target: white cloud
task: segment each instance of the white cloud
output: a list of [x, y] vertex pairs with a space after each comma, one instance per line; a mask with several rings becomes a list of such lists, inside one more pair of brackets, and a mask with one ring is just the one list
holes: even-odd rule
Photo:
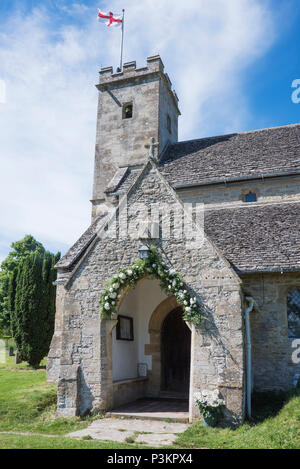
[[[232, 131], [244, 124], [247, 114], [241, 94], [240, 79], [240, 72], [256, 58], [264, 54], [274, 39], [274, 31], [271, 12], [267, 7], [267, 2], [252, 0], [189, 0], [183, 4], [179, 2], [175, 7], [173, 0], [147, 0], [140, 2], [129, 0], [126, 4], [126, 14], [129, 19], [126, 32], [127, 46], [130, 52], [130, 57], [137, 57], [142, 61], [144, 55], [158, 51], [162, 56], [171, 79], [175, 82], [176, 90], [179, 97], [182, 114], [180, 138], [192, 138], [209, 134], [217, 128], [226, 131], [229, 127]], [[143, 38], [141, 51], [139, 38]], [[151, 22], [150, 28], [148, 28], [149, 17]]]
[[[92, 171], [95, 136], [97, 93], [94, 86], [100, 66], [118, 65], [120, 36], [118, 30], [112, 30], [96, 22], [98, 1], [93, 9], [79, 2], [74, 2], [73, 6], [57, 11], [56, 15], [69, 13], [65, 20], [57, 23], [44, 6], [27, 14], [18, 11], [7, 24], [2, 24], [0, 36], [0, 78], [6, 82], [6, 103], [0, 105], [0, 238], [12, 241], [26, 233], [31, 233], [49, 245], [71, 245], [88, 224], [90, 217], [89, 199], [92, 191]], [[226, 132], [243, 128], [247, 122], [247, 101], [240, 82], [241, 74], [249, 63], [264, 54], [274, 39], [272, 16], [263, 0], [188, 0], [183, 4], [169, 0], [128, 0], [122, 2], [111, 0], [102, 8], [120, 12], [124, 3], [126, 8], [125, 41], [125, 60], [136, 59], [140, 66], [145, 63], [146, 56], [160, 53], [179, 96], [182, 113], [180, 137], [184, 139], [198, 137], [218, 131]]]

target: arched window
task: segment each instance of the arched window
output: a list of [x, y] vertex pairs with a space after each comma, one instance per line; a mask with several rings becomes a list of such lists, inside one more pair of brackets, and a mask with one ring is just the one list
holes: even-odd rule
[[288, 329], [288, 334], [290, 338], [300, 338], [300, 289], [293, 289], [287, 296], [287, 307]]
[[255, 202], [257, 201], [257, 197], [256, 193], [250, 192], [244, 196], [244, 202]]

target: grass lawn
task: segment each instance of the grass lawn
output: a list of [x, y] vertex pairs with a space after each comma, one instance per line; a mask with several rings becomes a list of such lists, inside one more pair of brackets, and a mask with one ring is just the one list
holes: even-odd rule
[[32, 370], [24, 364], [20, 365], [16, 365], [12, 368], [5, 367], [0, 365], [0, 432], [9, 431], [30, 432], [62, 435], [71, 431], [84, 428], [88, 425], [89, 420], [83, 420], [78, 418], [66, 419], [55, 419], [56, 397], [56, 386], [46, 382], [45, 369], [36, 370]]
[[142, 449], [146, 447], [139, 445], [125, 444], [114, 442], [110, 442], [91, 440], [78, 440], [73, 438], [57, 437], [50, 437], [30, 435], [22, 436], [7, 434], [0, 434], [0, 449]]
[[[91, 421], [101, 416], [82, 418], [56, 418], [56, 385], [46, 382], [45, 363], [42, 362], [40, 369], [34, 370], [25, 363], [15, 365], [13, 357], [7, 357], [5, 364], [0, 364], [0, 449], [25, 449], [29, 448], [36, 449], [105, 449], [142, 448], [142, 445], [123, 444], [115, 442], [101, 442], [93, 440], [80, 440], [59, 436], [87, 427]], [[31, 433], [33, 435], [13, 434], [9, 432]], [[47, 435], [54, 435], [54, 437], [35, 435], [37, 433]]]
[[268, 393], [257, 396], [254, 409], [255, 413], [255, 420], [253, 424], [247, 423], [235, 430], [215, 428], [215, 429], [203, 427], [200, 422], [193, 425], [177, 440], [177, 446], [193, 448], [236, 449], [300, 449], [300, 389], [288, 395], [281, 394], [277, 396], [272, 393]]
[[[84, 428], [94, 419], [100, 417], [74, 418], [67, 419], [61, 418], [55, 418], [56, 404], [56, 386], [45, 382], [45, 367], [34, 371], [27, 364], [14, 365], [14, 358], [8, 358], [6, 364], [0, 364], [0, 433], [0, 449], [17, 448], [94, 448], [103, 449], [142, 448], [138, 445], [109, 442], [98, 442], [94, 440], [80, 440], [63, 437], [67, 433]], [[204, 428], [200, 422], [191, 425], [187, 431], [179, 437], [173, 448], [220, 448], [229, 449], [256, 448], [285, 449], [300, 448], [300, 388], [293, 393], [277, 395], [271, 394], [259, 395], [254, 398], [255, 406], [255, 423], [246, 423], [237, 430]], [[31, 435], [16, 435], [8, 432], [18, 432], [31, 433]], [[45, 435], [55, 435], [50, 437]]]
[[132, 445], [120, 443], [116, 443], [112, 441], [80, 440], [73, 438], [51, 437], [31, 435], [13, 435], [5, 434], [0, 436], [0, 449], [145, 449], [145, 446], [137, 445]]

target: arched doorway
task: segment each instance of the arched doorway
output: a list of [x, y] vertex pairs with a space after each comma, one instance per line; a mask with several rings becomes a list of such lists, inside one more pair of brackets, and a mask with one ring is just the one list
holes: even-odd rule
[[176, 395], [180, 394], [187, 397], [189, 392], [190, 374], [191, 337], [191, 332], [183, 319], [183, 312], [181, 307], [177, 307], [170, 312], [166, 317], [163, 322], [161, 330], [161, 391]]

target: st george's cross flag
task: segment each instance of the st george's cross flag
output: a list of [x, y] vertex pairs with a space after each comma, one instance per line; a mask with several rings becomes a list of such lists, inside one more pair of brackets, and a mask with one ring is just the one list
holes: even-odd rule
[[98, 21], [103, 22], [108, 26], [113, 26], [115, 27], [122, 26], [123, 20], [122, 16], [113, 14], [112, 12], [104, 12], [99, 9], [98, 8], [98, 13], [97, 17]]

